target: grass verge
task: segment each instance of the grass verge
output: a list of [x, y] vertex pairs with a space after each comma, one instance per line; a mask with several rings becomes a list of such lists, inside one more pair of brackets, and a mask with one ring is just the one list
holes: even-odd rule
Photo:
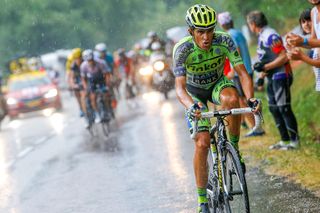
[[[284, 176], [293, 181], [313, 191], [316, 195], [320, 197], [320, 109], [320, 93], [314, 91], [314, 74], [309, 66], [302, 64], [297, 67], [294, 71], [294, 82], [291, 89], [292, 95], [292, 107], [297, 119], [301, 145], [299, 149], [291, 151], [268, 150], [268, 147], [280, 140], [279, 134], [274, 121], [268, 109], [265, 93], [256, 93], [256, 96], [262, 98], [264, 105], [263, 112], [265, 121], [264, 128], [268, 134], [262, 137], [246, 138], [241, 137], [240, 148], [247, 158], [252, 158], [249, 163], [262, 168], [267, 174]], [[246, 133], [243, 129], [241, 133]]]

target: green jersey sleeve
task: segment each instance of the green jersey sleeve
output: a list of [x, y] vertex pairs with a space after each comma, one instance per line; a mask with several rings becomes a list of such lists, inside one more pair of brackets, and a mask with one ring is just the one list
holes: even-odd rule
[[231, 37], [228, 33], [221, 32], [217, 32], [216, 31], [215, 36], [213, 43], [215, 43], [219, 45], [219, 46], [223, 46], [225, 48], [222, 48], [225, 54], [228, 58], [233, 67], [234, 67], [243, 63], [242, 59], [237, 49], [237, 47], [235, 43]]

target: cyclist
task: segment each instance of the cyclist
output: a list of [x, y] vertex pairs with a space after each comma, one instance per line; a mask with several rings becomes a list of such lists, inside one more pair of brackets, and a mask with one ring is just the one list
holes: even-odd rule
[[[115, 95], [116, 92], [117, 92], [117, 88], [116, 87], [118, 79], [117, 78], [114, 74], [113, 70], [114, 68], [114, 59], [112, 55], [107, 50], [107, 45], [104, 43], [99, 43], [95, 45], [95, 50], [98, 54], [98, 58], [105, 61], [110, 68], [111, 70], [111, 87], [109, 90], [109, 100], [113, 107], [114, 107], [117, 105], [117, 101]], [[114, 89], [116, 90], [115, 92]]]
[[85, 92], [83, 89], [83, 87], [81, 79], [80, 67], [83, 61], [82, 58], [82, 53], [81, 49], [78, 49], [73, 55], [74, 60], [72, 64], [71, 65], [69, 73], [69, 83], [70, 87], [73, 91], [76, 98], [78, 104], [79, 104], [81, 111], [80, 117], [81, 115], [81, 118], [84, 114], [85, 110], [85, 103], [82, 102], [84, 95], [85, 97]]
[[[237, 30], [234, 28], [234, 24], [230, 13], [228, 12], [223, 12], [218, 15], [218, 21], [222, 29], [229, 33], [235, 43], [236, 47], [242, 58], [246, 69], [252, 81], [253, 75], [252, 69], [251, 66], [251, 60], [248, 48], [247, 42], [244, 36], [241, 31]], [[240, 97], [239, 99], [240, 101], [240, 107], [246, 107], [247, 103], [240, 81], [239, 76], [235, 72], [232, 80], [237, 90]], [[254, 136], [260, 136], [266, 133], [264, 131], [261, 127], [260, 129], [253, 130], [253, 129], [248, 132], [245, 136], [247, 137]], [[253, 114], [247, 114], [242, 117], [246, 118], [247, 122], [248, 122], [250, 127], [254, 127], [254, 118]]]
[[[84, 61], [81, 65], [80, 67], [82, 84], [83, 84], [84, 90], [89, 92], [90, 102], [92, 107], [94, 111], [95, 118], [95, 122], [98, 123], [101, 121], [96, 102], [96, 92], [98, 88], [102, 89], [106, 89], [107, 88], [105, 87], [110, 85], [110, 76], [111, 70], [104, 61], [98, 59], [94, 59], [93, 51], [90, 49], [86, 49], [88, 50], [83, 51], [83, 57]], [[84, 96], [83, 103], [85, 103], [85, 97]]]
[[115, 62], [115, 71], [121, 80], [120, 87], [120, 91], [121, 95], [127, 99], [133, 98], [135, 96], [133, 92], [132, 87], [135, 83], [134, 78], [134, 72], [133, 68], [132, 59], [128, 57], [127, 58], [126, 52], [124, 48], [120, 48], [117, 52], [118, 56]]
[[70, 90], [74, 92], [80, 111], [80, 116], [81, 118], [84, 114], [83, 108], [81, 103], [80, 92], [82, 86], [80, 86], [80, 79], [77, 79], [77, 70], [75, 72], [72, 68], [77, 69], [77, 67], [78, 65], [79, 67], [82, 61], [81, 57], [82, 52], [81, 48], [74, 48], [71, 52], [67, 58], [66, 65], [66, 72], [68, 85]]
[[159, 42], [161, 45], [161, 50], [165, 51], [163, 50], [165, 50], [165, 45], [166, 45], [165, 41], [164, 41], [161, 39], [160, 38], [156, 32], [152, 31], [150, 31], [149, 33], [148, 31], [147, 37], [149, 38], [149, 42], [147, 46], [147, 49], [151, 51], [152, 53], [152, 44], [156, 42]]
[[[185, 37], [176, 44], [173, 51], [173, 71], [175, 76], [176, 88], [176, 93], [180, 102], [186, 107], [186, 116], [190, 130], [192, 132], [192, 122], [195, 117], [199, 117], [200, 111], [208, 111], [207, 102], [209, 101], [221, 105], [223, 109], [239, 108], [239, 97], [233, 83], [223, 75], [225, 59], [228, 57], [239, 77], [244, 90], [245, 95], [250, 104], [255, 104], [259, 101], [253, 98], [253, 86], [251, 80], [233, 41], [229, 34], [215, 30], [216, 24], [216, 12], [210, 7], [205, 5], [197, 4], [188, 9], [186, 15], [186, 21], [189, 27], [188, 30], [191, 36]], [[195, 140], [194, 169], [198, 194], [198, 212], [209, 212], [206, 194], [206, 187], [208, 178], [207, 163], [208, 150], [210, 146], [210, 137], [209, 133], [210, 123], [209, 119], [200, 119], [198, 130]], [[237, 150], [240, 132], [240, 116], [229, 116], [227, 119], [229, 124], [228, 128], [229, 138]]]
[[268, 79], [267, 90], [269, 109], [273, 116], [281, 137], [281, 141], [269, 147], [271, 149], [283, 149], [285, 150], [298, 147], [299, 143], [298, 128], [296, 119], [291, 107], [291, 100], [290, 89], [293, 79], [291, 67], [286, 54], [286, 51], [283, 45], [282, 39], [276, 31], [268, 26], [268, 22], [264, 14], [260, 11], [252, 11], [247, 16], [247, 22], [249, 27], [252, 32], [258, 35], [258, 46], [257, 53], [260, 61], [254, 64], [254, 69], [258, 72], [260, 72], [260, 77]]

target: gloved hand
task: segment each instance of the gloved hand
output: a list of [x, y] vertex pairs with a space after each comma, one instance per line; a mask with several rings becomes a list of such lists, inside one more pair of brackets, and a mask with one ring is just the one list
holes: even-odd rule
[[192, 119], [193, 121], [197, 116], [197, 111], [201, 110], [200, 109], [200, 106], [196, 103], [194, 103], [188, 110], [187, 108], [187, 113], [188, 117]]
[[264, 66], [265, 64], [261, 62], [257, 62], [253, 65], [253, 69], [258, 72], [263, 72], [264, 70]]
[[258, 78], [257, 82], [256, 83], [257, 86], [263, 86], [264, 84], [264, 78]]
[[251, 98], [247, 100], [247, 103], [249, 107], [254, 109], [255, 113], [256, 112], [261, 110], [261, 107], [262, 103], [260, 99], [252, 98]]

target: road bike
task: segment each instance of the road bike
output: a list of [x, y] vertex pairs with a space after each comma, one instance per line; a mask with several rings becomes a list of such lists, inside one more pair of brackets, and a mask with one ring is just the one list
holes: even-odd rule
[[[110, 127], [109, 124], [112, 118], [114, 118], [114, 112], [110, 101], [106, 99], [108, 98], [106, 96], [107, 89], [108, 88], [97, 85], [96, 90], [96, 92], [95, 90], [97, 96], [96, 101], [99, 115], [101, 119], [100, 126], [101, 124], [102, 131], [105, 136], [108, 137], [110, 131]], [[87, 97], [86, 100], [86, 108], [87, 110], [86, 117], [88, 124], [89, 124], [87, 128], [92, 136], [95, 136], [99, 132], [96, 126], [95, 124], [94, 126], [95, 120], [95, 114], [93, 109], [91, 105], [89, 97]]]
[[[228, 110], [213, 111], [201, 113], [201, 118], [205, 118], [209, 119], [215, 117], [217, 120], [210, 130], [210, 148], [208, 156], [208, 162], [207, 166], [208, 170], [208, 176], [207, 193], [209, 208], [211, 213], [221, 213], [244, 212], [249, 213], [250, 209], [248, 192], [246, 180], [242, 165], [241, 164], [239, 152], [234, 147], [227, 138], [226, 133], [226, 126], [224, 122], [225, 117], [229, 115], [234, 115], [248, 113], [253, 113], [253, 108], [248, 107], [246, 108], [239, 108]], [[263, 120], [261, 112], [257, 113], [254, 113], [255, 123], [254, 129], [259, 128]], [[191, 136], [194, 140], [198, 129], [198, 120], [194, 119], [193, 131]]]

